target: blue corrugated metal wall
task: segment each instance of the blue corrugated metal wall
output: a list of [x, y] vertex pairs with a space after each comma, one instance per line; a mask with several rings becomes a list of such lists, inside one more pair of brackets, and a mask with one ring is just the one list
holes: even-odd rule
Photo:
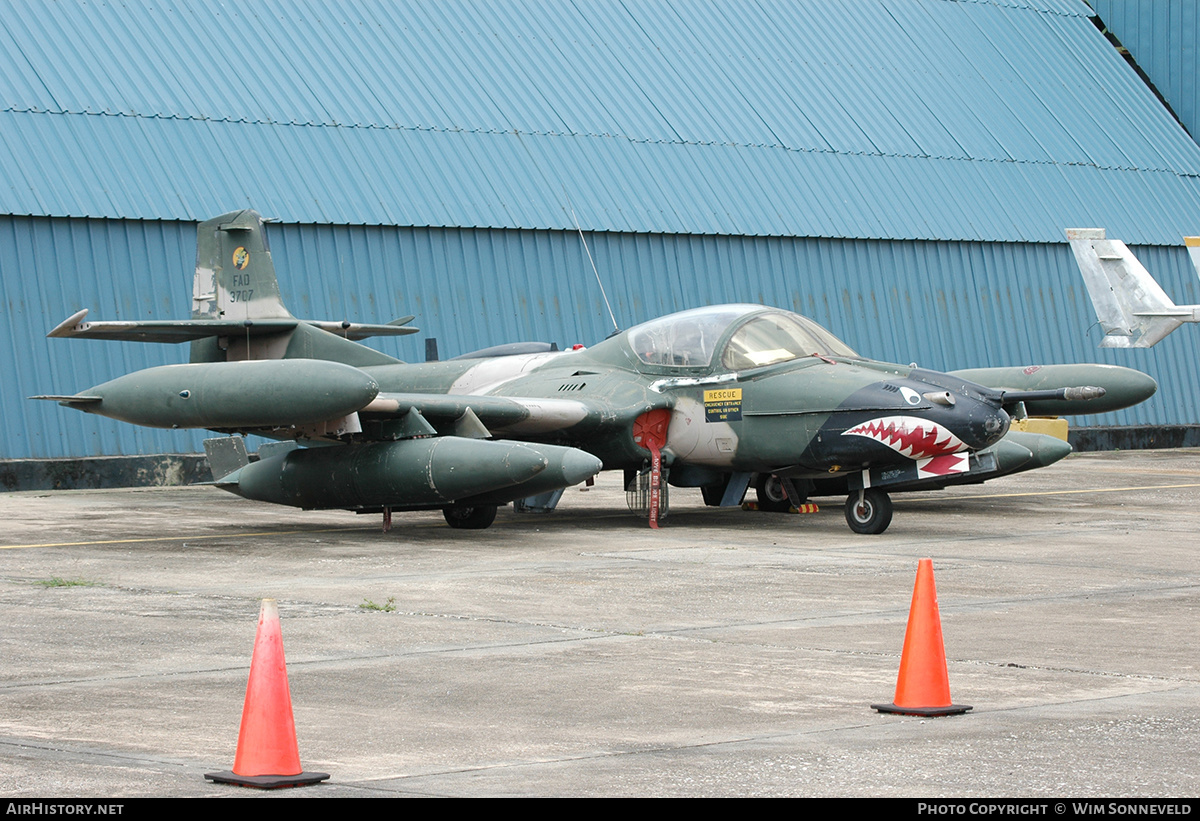
[[[1199, 421], [1194, 401], [1200, 386], [1194, 363], [1195, 341], [1185, 329], [1149, 351], [1100, 351], [1093, 315], [1067, 245], [880, 241], [592, 233], [587, 239], [623, 327], [666, 312], [718, 302], [761, 302], [803, 312], [837, 332], [863, 355], [939, 368], [1097, 360], [1141, 368], [1161, 380], [1161, 393], [1141, 408], [1076, 423], [1162, 424]], [[27, 399], [31, 394], [76, 392], [137, 368], [187, 360], [187, 347], [44, 339], [47, 329], [79, 307], [92, 308], [94, 318], [186, 317], [189, 307], [195, 226], [189, 223], [0, 218], [0, 320], [16, 377], [2, 390], [3, 458], [196, 451], [201, 434], [145, 430]], [[423, 358], [423, 337], [437, 336], [443, 357], [518, 339], [594, 343], [610, 332], [607, 314], [578, 236], [570, 232], [425, 229], [272, 224], [268, 229], [285, 299], [297, 315], [382, 321], [415, 312], [421, 335], [374, 342], [380, 349], [414, 362]], [[1134, 249], [1178, 302], [1200, 302], [1196, 278], [1183, 247]]]
[[1200, 137], [1200, 5], [1193, 0], [1089, 0], [1097, 14], [1128, 50], [1193, 137]]
[[1059, 242], [1062, 224], [1102, 224], [1134, 243], [1170, 244], [1186, 229], [1181, 215], [1200, 210], [1200, 151], [1093, 26], [1078, 0], [823, 0], [814, 3], [743, 0], [441, 0], [293, 0], [88, 3], [8, 0], [0, 8], [0, 214], [198, 221], [242, 204], [291, 222], [567, 230], [571, 200], [584, 228], [621, 232]]
[[56, 405], [25, 400], [31, 394], [72, 393], [135, 369], [186, 360], [186, 350], [174, 346], [86, 343], [63, 347], [43, 337], [48, 330], [79, 308], [88, 307], [96, 318], [185, 318], [189, 312], [191, 272], [195, 258], [195, 226], [176, 223], [0, 217], [0, 342], [6, 352], [0, 413], [5, 429], [0, 438], [0, 458], [76, 455], [111, 455], [196, 450], [192, 445], [168, 434], [138, 431], [127, 425], [98, 424], [90, 415], [61, 413]]
[[[2, 384], [0, 457], [195, 451], [200, 435], [142, 430], [23, 399], [29, 394], [73, 392], [133, 369], [185, 359], [184, 347], [45, 340], [45, 331], [79, 306], [98, 318], [183, 317], [188, 311], [195, 221], [242, 206], [285, 220], [271, 229], [285, 294], [298, 314], [383, 320], [412, 311], [446, 356], [521, 337], [588, 343], [609, 333], [601, 300], [573, 227], [572, 208], [586, 230], [622, 324], [713, 301], [761, 301], [809, 313], [868, 355], [943, 368], [1042, 361], [1108, 361], [1143, 368], [1159, 377], [1164, 390], [1145, 407], [1093, 422], [1196, 423], [1194, 335], [1183, 330], [1151, 351], [1104, 352], [1061, 230], [1096, 225], [1134, 244], [1177, 302], [1200, 302], [1179, 236], [1195, 232], [1200, 205], [1200, 150], [1166, 114], [1073, 0], [841, 0], [783, 3], [754, 0], [449, 0], [438, 2], [286, 0], [89, 3], [12, 0], [0, 6], [0, 215], [0, 330], [13, 354]], [[378, 343], [407, 359], [421, 358], [420, 337]]]

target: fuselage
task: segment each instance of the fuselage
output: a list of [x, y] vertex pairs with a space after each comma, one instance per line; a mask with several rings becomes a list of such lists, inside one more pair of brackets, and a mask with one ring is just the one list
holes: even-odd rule
[[387, 523], [391, 510], [440, 507], [453, 528], [486, 528], [502, 503], [551, 495], [606, 468], [640, 472], [637, 487], [648, 477], [650, 522], [655, 523], [660, 482], [703, 488], [706, 504], [737, 505], [751, 482], [770, 505], [797, 501], [808, 492], [848, 492], [846, 520], [857, 533], [882, 533], [892, 518], [888, 492], [974, 481], [1049, 464], [1071, 451], [1061, 438], [1010, 428], [1006, 407], [1019, 416], [1116, 410], [1147, 398], [1157, 386], [1144, 373], [1099, 365], [987, 368], [971, 373], [943, 374], [862, 358], [830, 332], [802, 316], [758, 305], [720, 305], [684, 311], [643, 323], [583, 351], [530, 353], [529, 346], [505, 346], [447, 362], [408, 364], [359, 343], [360, 338], [416, 333], [408, 317], [382, 325], [297, 319], [283, 304], [260, 215], [240, 210], [199, 224], [191, 320], [87, 321], [84, 309], [50, 331], [50, 336], [152, 342], [190, 341], [190, 363], [137, 370], [75, 394], [37, 396], [86, 412], [154, 428], [203, 428], [224, 434], [255, 434], [282, 441], [252, 460], [237, 436], [205, 440], [217, 486], [250, 498], [298, 506], [381, 510]]
[[826, 331], [795, 315], [758, 306], [716, 306], [670, 316], [618, 334], [591, 348], [575, 351], [364, 368], [379, 384], [381, 393], [434, 393], [544, 400], [544, 413], [557, 413], [561, 422], [549, 431], [544, 421], [534, 433], [523, 434], [521, 422], [506, 428], [491, 425], [494, 434], [511, 438], [531, 438], [579, 448], [597, 455], [609, 469], [641, 466], [649, 451], [634, 439], [635, 422], [649, 412], [665, 409], [670, 415], [663, 453], [668, 465], [688, 465], [718, 471], [747, 471], [816, 476], [880, 465], [950, 457], [988, 447], [1004, 436], [1010, 421], [988, 389], [950, 375], [863, 359]]

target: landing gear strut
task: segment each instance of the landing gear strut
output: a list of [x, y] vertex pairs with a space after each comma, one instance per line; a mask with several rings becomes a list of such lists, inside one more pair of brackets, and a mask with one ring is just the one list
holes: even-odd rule
[[845, 512], [847, 523], [854, 532], [864, 534], [880, 534], [888, 528], [892, 519], [893, 507], [889, 495], [884, 491], [877, 488], [869, 488], [862, 491], [851, 493], [846, 501]]
[[450, 527], [460, 529], [485, 529], [493, 523], [497, 514], [497, 505], [479, 505], [475, 506], [451, 505], [443, 509], [444, 518]]
[[756, 497], [759, 509], [768, 512], [787, 512], [792, 504], [785, 491], [782, 480], [773, 474], [760, 474], [755, 484]]

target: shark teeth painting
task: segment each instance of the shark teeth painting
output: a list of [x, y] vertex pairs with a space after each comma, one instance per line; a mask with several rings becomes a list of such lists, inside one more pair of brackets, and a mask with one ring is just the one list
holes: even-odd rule
[[897, 415], [875, 418], [844, 431], [843, 435], [853, 435], [871, 438], [907, 457], [916, 460], [966, 450], [964, 443], [944, 427], [932, 421], [912, 416]]

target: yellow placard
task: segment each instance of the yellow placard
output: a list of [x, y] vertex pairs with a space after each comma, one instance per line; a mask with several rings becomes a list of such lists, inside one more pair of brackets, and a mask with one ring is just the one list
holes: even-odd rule
[[707, 404], [711, 403], [732, 402], [740, 402], [742, 398], [742, 389], [738, 388], [734, 389], [704, 390], [704, 402]]
[[707, 422], [726, 422], [742, 420], [741, 410], [742, 391], [739, 387], [734, 389], [724, 389], [704, 390], [704, 397], [705, 418]]

